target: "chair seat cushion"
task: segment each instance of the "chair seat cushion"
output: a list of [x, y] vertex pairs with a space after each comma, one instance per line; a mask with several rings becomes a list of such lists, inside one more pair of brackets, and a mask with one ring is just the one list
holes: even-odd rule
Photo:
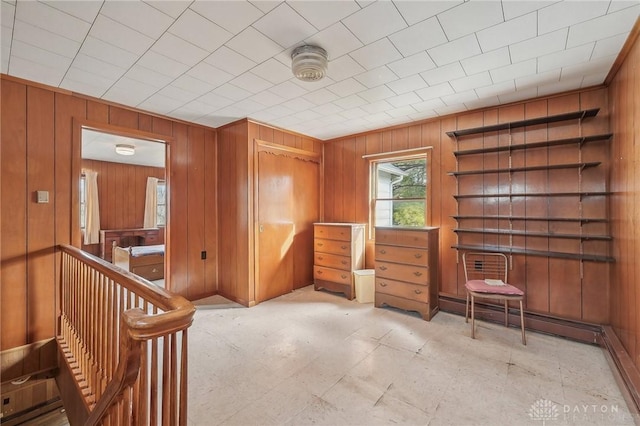
[[470, 291], [480, 293], [503, 295], [518, 296], [523, 296], [524, 292], [516, 287], [508, 284], [503, 285], [499, 286], [486, 284], [484, 280], [471, 280], [465, 283], [465, 287]]

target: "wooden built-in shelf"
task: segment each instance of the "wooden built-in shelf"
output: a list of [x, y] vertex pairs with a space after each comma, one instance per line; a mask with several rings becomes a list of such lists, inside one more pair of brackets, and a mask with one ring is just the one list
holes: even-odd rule
[[535, 232], [518, 230], [500, 229], [485, 229], [463, 228], [457, 228], [452, 231], [459, 233], [493, 234], [496, 235], [508, 235], [532, 237], [541, 237], [565, 239], [573, 239], [585, 241], [588, 240], [602, 240], [607, 241], [612, 240], [612, 237], [607, 235], [600, 235], [570, 234], [542, 232]]
[[523, 120], [485, 126], [467, 129], [445, 132], [450, 137], [459, 137], [474, 134], [490, 132], [502, 130], [508, 130], [521, 127], [564, 121], [578, 119], [582, 119], [595, 116], [599, 112], [599, 108], [595, 108], [593, 109], [583, 110], [574, 112], [556, 115]]
[[472, 245], [462, 245], [459, 244], [450, 246], [455, 249], [462, 250], [500, 253], [513, 254], [522, 254], [534, 256], [553, 258], [559, 258], [591, 261], [604, 262], [613, 262], [616, 260], [609, 256], [605, 256], [589, 254], [573, 253], [547, 251], [526, 249], [506, 246]]
[[605, 218], [590, 218], [568, 217], [539, 217], [519, 216], [497, 215], [456, 215], [451, 217], [457, 220], [474, 219], [497, 220], [504, 220], [527, 221], [540, 221], [545, 222], [549, 221], [564, 222], [578, 222], [583, 223], [596, 222], [605, 223], [609, 220]]
[[590, 142], [610, 140], [613, 134], [611, 133], [582, 137], [544, 141], [520, 144], [490, 147], [456, 151], [453, 152], [455, 156], [473, 155], [474, 154], [498, 152], [521, 150], [555, 146], [577, 144], [582, 145]]
[[577, 196], [582, 197], [611, 195], [611, 192], [601, 191], [586, 191], [582, 192], [556, 192], [534, 193], [512, 193], [490, 194], [468, 194], [454, 195], [454, 198], [458, 199], [469, 198], [496, 198], [529, 197], [560, 197]]
[[559, 164], [540, 166], [534, 166], [512, 167], [507, 168], [485, 169], [461, 171], [450, 172], [447, 174], [454, 176], [497, 173], [507, 173], [526, 171], [550, 170], [575, 168], [582, 170], [586, 168], [598, 166], [602, 162], [582, 162], [580, 163], [573, 163]]

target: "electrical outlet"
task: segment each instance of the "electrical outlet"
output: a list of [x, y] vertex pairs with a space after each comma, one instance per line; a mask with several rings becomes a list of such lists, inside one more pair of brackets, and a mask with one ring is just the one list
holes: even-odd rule
[[207, 252], [205, 251], [201, 251], [201, 258], [202, 260], [206, 260], [207, 256]]

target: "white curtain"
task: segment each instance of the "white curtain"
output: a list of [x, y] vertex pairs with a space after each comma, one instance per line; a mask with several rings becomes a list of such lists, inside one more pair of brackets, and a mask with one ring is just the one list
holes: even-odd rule
[[86, 190], [85, 211], [85, 221], [84, 244], [95, 244], [99, 243], [100, 220], [98, 191], [97, 180], [97, 172], [93, 171], [85, 171], [85, 186]]
[[148, 177], [147, 182], [145, 204], [144, 221], [143, 228], [157, 228], [157, 188], [159, 179], [152, 177]]

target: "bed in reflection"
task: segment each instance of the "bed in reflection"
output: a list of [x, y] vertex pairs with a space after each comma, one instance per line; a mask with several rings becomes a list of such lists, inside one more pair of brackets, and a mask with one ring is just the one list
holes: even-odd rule
[[151, 245], [141, 246], [121, 247], [117, 246], [114, 241], [113, 250], [113, 263], [117, 266], [133, 273], [150, 281], [164, 279], [164, 255], [165, 249], [164, 245]]

